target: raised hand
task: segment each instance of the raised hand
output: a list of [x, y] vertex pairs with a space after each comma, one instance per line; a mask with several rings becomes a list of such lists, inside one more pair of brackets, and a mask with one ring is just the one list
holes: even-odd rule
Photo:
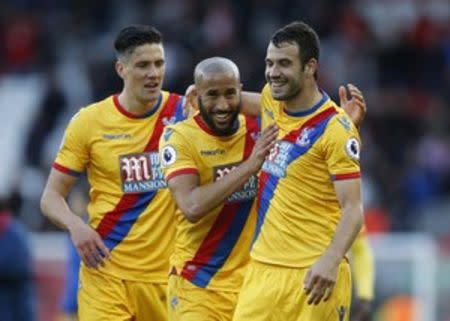
[[277, 138], [279, 129], [277, 125], [272, 124], [265, 128], [256, 142], [254, 147], [252, 153], [247, 161], [247, 162], [251, 163], [252, 167], [255, 172], [259, 171], [266, 158], [269, 154], [271, 150], [274, 146]]
[[355, 86], [351, 84], [348, 84], [347, 87], [350, 93], [351, 98], [350, 101], [347, 97], [347, 90], [344, 86], [340, 86], [339, 89], [340, 105], [345, 111], [349, 116], [355, 125], [359, 128], [365, 116], [366, 112], [366, 106], [363, 95], [359, 89]]
[[195, 85], [190, 85], [186, 90], [185, 95], [185, 99], [183, 103], [182, 110], [183, 108], [183, 114], [189, 118], [190, 117], [194, 115], [198, 110], [197, 97], [197, 93]]

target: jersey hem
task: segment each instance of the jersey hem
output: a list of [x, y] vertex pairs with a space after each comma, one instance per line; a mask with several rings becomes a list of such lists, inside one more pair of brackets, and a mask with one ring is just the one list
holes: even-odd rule
[[148, 278], [142, 277], [130, 277], [122, 275], [119, 275], [113, 272], [105, 270], [101, 270], [93, 271], [82, 264], [81, 267], [83, 269], [89, 273], [102, 273], [114, 278], [121, 280], [123, 280], [137, 282], [153, 283], [160, 284], [167, 284], [168, 282], [168, 278], [166, 273], [162, 274], [165, 276], [159, 276], [154, 278], [146, 277]]
[[332, 182], [333, 181], [344, 180], [358, 178], [362, 177], [360, 172], [352, 172], [354, 173], [337, 174], [331, 175]]
[[[262, 259], [256, 256], [252, 255], [251, 254], [251, 259], [259, 263], [264, 264], [285, 268], [302, 269], [311, 267], [320, 257], [320, 255], [313, 259], [312, 259], [310, 263], [301, 265], [291, 264], [276, 262], [266, 259]], [[341, 259], [347, 262], [349, 262], [349, 261], [346, 255]]]
[[166, 182], [169, 182], [169, 180], [177, 176], [185, 174], [197, 174], [199, 173], [197, 169], [195, 168], [184, 168], [182, 169], [176, 170], [169, 174], [166, 178]]
[[56, 162], [54, 162], [52, 166], [55, 169], [65, 174], [67, 174], [71, 176], [77, 177], [81, 175], [81, 172], [79, 172], [64, 166]]

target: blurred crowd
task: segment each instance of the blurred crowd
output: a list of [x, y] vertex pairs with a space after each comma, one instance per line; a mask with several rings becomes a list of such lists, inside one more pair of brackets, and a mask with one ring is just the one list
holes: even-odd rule
[[[229, 1], [181, 0], [76, 1], [64, 0], [5, 0], [0, 2], [0, 79], [35, 76], [40, 93], [32, 104], [32, 112], [20, 117], [30, 117], [28, 125], [20, 130], [20, 174], [29, 178], [12, 180], [15, 203], [26, 224], [34, 230], [53, 229], [51, 225], [35, 214], [43, 182], [48, 172], [67, 121], [80, 107], [118, 91], [121, 83], [114, 70], [115, 57], [112, 44], [115, 35], [121, 27], [135, 22], [156, 26], [163, 33], [166, 52], [167, 70], [164, 88], [181, 94], [192, 81], [192, 71], [197, 61], [209, 56], [218, 55], [230, 58], [240, 67], [245, 90], [259, 91], [264, 83], [264, 56], [269, 37], [274, 30], [290, 21], [300, 19], [314, 26], [321, 38], [319, 78], [322, 87], [336, 100], [338, 86], [350, 82], [358, 86], [365, 94], [368, 112], [362, 131], [364, 146], [362, 164], [368, 230], [425, 231], [433, 233], [443, 248], [450, 252], [450, 119], [450, 3], [446, 0], [318, 0], [314, 1], [270, 0]], [[8, 113], [21, 113], [21, 106], [1, 105], [2, 119]], [[15, 89], [20, 93], [22, 89], [19, 84]]]

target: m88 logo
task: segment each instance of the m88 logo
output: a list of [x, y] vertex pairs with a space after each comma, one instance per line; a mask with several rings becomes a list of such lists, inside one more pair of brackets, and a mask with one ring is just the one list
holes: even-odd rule
[[[238, 202], [254, 199], [257, 193], [257, 186], [258, 184], [256, 175], [252, 175], [249, 179], [240, 190], [237, 191], [227, 198], [227, 203]], [[235, 170], [239, 163], [235, 164], [232, 164], [220, 166], [214, 168], [214, 181], [218, 181], [230, 173]]]
[[124, 193], [140, 193], [154, 191], [166, 187], [163, 173], [160, 168], [159, 154], [154, 152], [146, 153], [123, 155], [119, 157], [122, 185], [122, 189]]

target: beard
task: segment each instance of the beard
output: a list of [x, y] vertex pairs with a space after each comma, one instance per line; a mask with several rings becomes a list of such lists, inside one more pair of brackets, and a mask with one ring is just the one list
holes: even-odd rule
[[235, 133], [239, 126], [237, 119], [240, 112], [240, 108], [241, 102], [239, 101], [238, 107], [232, 114], [229, 124], [228, 128], [218, 128], [215, 124], [213, 118], [211, 114], [207, 112], [202, 102], [200, 97], [198, 97], [198, 101], [199, 111], [201, 116], [203, 120], [212, 131], [218, 136], [229, 136]]
[[272, 94], [274, 100], [281, 101], [287, 101], [291, 100], [297, 96], [301, 91], [301, 88], [297, 88], [287, 91], [286, 93], [280, 94]]

